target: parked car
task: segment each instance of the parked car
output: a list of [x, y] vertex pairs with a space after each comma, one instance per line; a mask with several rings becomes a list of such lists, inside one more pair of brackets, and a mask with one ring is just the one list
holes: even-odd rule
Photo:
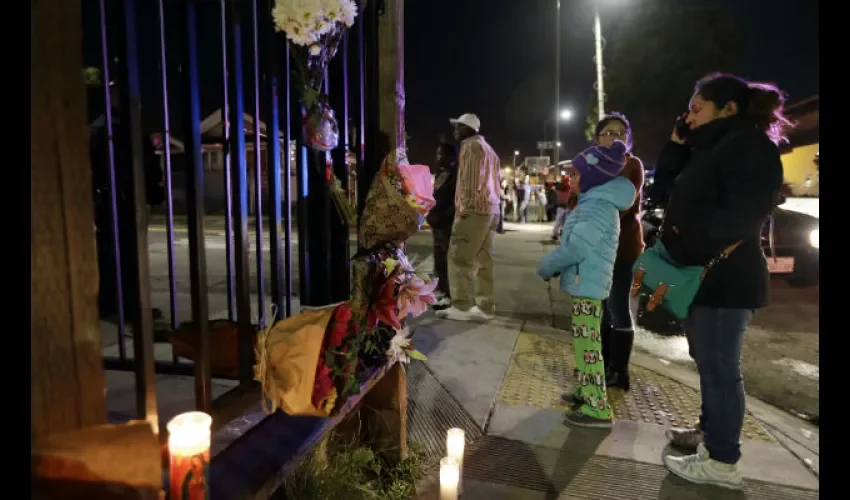
[[[819, 219], [810, 215], [785, 209], [778, 205], [767, 224], [763, 227], [761, 241], [771, 274], [786, 279], [793, 286], [810, 286], [819, 284]], [[658, 308], [650, 314], [645, 311], [645, 304], [649, 297], [641, 297], [637, 321], [640, 326], [662, 334], [680, 334], [682, 329], [677, 319], [662, 308]], [[644, 236], [647, 247], [655, 243], [664, 215], [663, 205], [645, 195], [641, 214]], [[783, 205], [788, 189], [784, 189], [778, 204]], [[647, 187], [652, 185], [651, 175], [647, 175]]]

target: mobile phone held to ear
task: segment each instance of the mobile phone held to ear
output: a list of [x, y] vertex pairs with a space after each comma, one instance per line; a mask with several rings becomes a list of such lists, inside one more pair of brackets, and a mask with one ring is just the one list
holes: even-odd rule
[[691, 130], [686, 121], [688, 114], [687, 112], [681, 115], [677, 118], [675, 122], [675, 127], [676, 133], [682, 140], [687, 140], [688, 135], [690, 135]]

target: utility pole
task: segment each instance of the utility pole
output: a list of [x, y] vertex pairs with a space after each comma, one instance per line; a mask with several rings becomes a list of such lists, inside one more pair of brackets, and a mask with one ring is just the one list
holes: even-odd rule
[[[556, 22], [555, 39], [555, 105], [554, 109], [559, 113], [560, 107], [560, 29], [561, 25], [560, 20], [560, 15], [561, 11], [560, 0], [556, 0], [556, 14], [555, 18]], [[557, 170], [559, 161], [559, 150], [558, 143], [560, 136], [559, 130], [560, 120], [560, 116], [556, 116], [555, 122], [554, 152], [553, 157], [554, 159], [553, 168]]]
[[598, 9], [596, 9], [595, 12], [594, 26], [595, 48], [595, 57], [597, 77], [596, 88], [597, 88], [598, 112], [600, 121], [605, 116], [604, 107], [604, 95], [603, 72], [603, 62], [602, 43], [601, 24]]

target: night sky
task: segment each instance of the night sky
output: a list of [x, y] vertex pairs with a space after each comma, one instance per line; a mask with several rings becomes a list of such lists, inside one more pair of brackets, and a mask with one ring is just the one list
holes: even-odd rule
[[[482, 120], [482, 133], [503, 158], [510, 159], [514, 148], [536, 156], [536, 141], [542, 139], [544, 117], [554, 115], [556, 107], [554, 103], [554, 0], [432, 0], [406, 2], [406, 46], [407, 125], [414, 142], [410, 145], [412, 160], [429, 161], [432, 150], [419, 143], [434, 143], [438, 133], [450, 131], [447, 118], [465, 112], [475, 112]], [[721, 5], [729, 9], [730, 15], [738, 16], [750, 39], [744, 76], [752, 79], [773, 81], [789, 93], [792, 102], [818, 93], [818, 0], [692, 0], [688, 3]], [[599, 3], [603, 37], [616, 43], [617, 25], [628, 21], [629, 12], [648, 0], [561, 0], [561, 103], [574, 109], [577, 119], [571, 124], [561, 126], [561, 138], [565, 146], [562, 157], [573, 155], [587, 143], [584, 136], [586, 105], [593, 98], [595, 75], [592, 4]]]
[[[407, 0], [405, 34], [407, 121], [411, 162], [431, 163], [439, 134], [451, 134], [448, 118], [466, 112], [476, 113], [482, 120], [482, 133], [502, 157], [509, 160], [515, 148], [524, 154], [536, 154], [536, 141], [542, 140], [544, 117], [555, 115], [554, 90], [554, 0]], [[749, 38], [743, 77], [773, 81], [789, 92], [792, 102], [818, 93], [818, 0], [674, 0], [678, 3], [721, 5], [739, 19]], [[604, 38], [615, 44], [619, 26], [629, 21], [629, 14], [651, 0], [562, 0], [561, 31], [561, 105], [574, 109], [576, 120], [561, 127], [562, 157], [570, 157], [586, 144], [584, 135], [586, 107], [594, 95], [595, 74], [592, 23], [594, 2], [599, 5]], [[202, 2], [199, 8], [199, 43], [201, 50], [202, 112], [206, 115], [220, 107], [220, 60], [218, 2]], [[151, 114], [161, 103], [157, 2], [139, 2], [140, 59], [144, 105]], [[183, 2], [166, 2], [166, 33], [172, 108], [178, 108], [180, 89], [177, 70], [181, 61], [177, 39], [183, 28], [175, 24], [174, 6]], [[97, 0], [83, 0], [84, 14], [85, 65], [101, 67]], [[122, 35], [113, 29], [111, 38]]]

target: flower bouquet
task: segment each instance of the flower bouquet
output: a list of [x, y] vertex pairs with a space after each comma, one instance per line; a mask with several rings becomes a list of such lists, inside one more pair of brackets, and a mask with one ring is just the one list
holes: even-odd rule
[[430, 169], [424, 165], [409, 165], [406, 154], [402, 149], [396, 149], [385, 158], [374, 180], [366, 198], [360, 223], [358, 238], [361, 246], [368, 249], [384, 245], [400, 245], [419, 230], [426, 215], [435, 204]]
[[357, 378], [358, 358], [358, 338], [359, 326], [355, 319], [349, 301], [338, 305], [312, 311], [307, 311], [278, 322], [260, 335], [256, 347], [255, 379], [262, 383], [265, 397], [271, 404], [271, 412], [279, 407], [291, 415], [328, 417], [342, 399], [340, 395], [354, 393], [360, 384]]
[[[407, 329], [402, 326], [399, 314], [411, 314], [425, 309], [420, 303], [433, 303], [433, 285], [415, 282], [409, 275], [416, 272], [395, 263], [388, 263], [393, 270], [374, 283], [380, 291], [365, 317], [359, 317], [349, 302], [314, 311], [306, 311], [276, 323], [258, 337], [256, 352], [255, 379], [261, 382], [266, 400], [271, 403], [266, 412], [273, 412], [279, 407], [289, 415], [328, 417], [352, 395], [359, 392], [360, 384], [372, 371], [395, 359], [405, 362], [426, 358], [413, 348]], [[399, 309], [399, 293], [406, 293], [403, 309]], [[364, 324], [369, 330], [364, 332]]]
[[[324, 153], [336, 148], [339, 142], [339, 128], [334, 112], [329, 103], [328, 96], [321, 90], [328, 64], [336, 54], [340, 42], [347, 29], [353, 25], [358, 12], [358, 6], [354, 0], [277, 0], [272, 12], [277, 30], [284, 32], [291, 43], [293, 58], [298, 75], [301, 81], [302, 121], [305, 144], [318, 153]], [[343, 220], [351, 226], [356, 222], [356, 213], [346, 195], [343, 185], [329, 167], [317, 157], [317, 164], [328, 180], [332, 196]]]
[[405, 363], [411, 359], [425, 359], [423, 355], [414, 349], [412, 344], [408, 338], [409, 332], [405, 324], [408, 317], [416, 317], [427, 311], [428, 305], [436, 302], [434, 291], [438, 282], [417, 272], [400, 249], [389, 247], [381, 250], [364, 259], [365, 269], [365, 279], [368, 288], [365, 294], [368, 302], [365, 306], [366, 313], [360, 329], [364, 332], [361, 351], [361, 360], [365, 369], [374, 369], [391, 360], [397, 359]]

